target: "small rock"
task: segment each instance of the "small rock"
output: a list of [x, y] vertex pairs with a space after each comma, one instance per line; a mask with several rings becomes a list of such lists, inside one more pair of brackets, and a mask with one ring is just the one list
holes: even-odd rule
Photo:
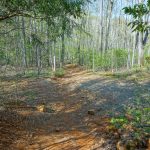
[[119, 133], [117, 132], [115, 132], [114, 135], [116, 139], [119, 139], [120, 137]]
[[56, 132], [60, 132], [61, 131], [60, 128], [56, 128], [55, 130]]
[[122, 133], [122, 136], [121, 134], [122, 139], [129, 139], [130, 135], [129, 137], [129, 133], [125, 132], [126, 133]]
[[117, 148], [117, 150], [127, 150], [125, 145], [124, 145], [122, 141], [119, 141], [116, 146]]
[[91, 115], [95, 115], [95, 110], [88, 110], [88, 114]]
[[45, 106], [46, 105], [39, 105], [41, 106], [37, 106], [37, 110], [40, 112], [44, 112]]
[[122, 129], [118, 129], [118, 133], [121, 134], [123, 133], [123, 130]]

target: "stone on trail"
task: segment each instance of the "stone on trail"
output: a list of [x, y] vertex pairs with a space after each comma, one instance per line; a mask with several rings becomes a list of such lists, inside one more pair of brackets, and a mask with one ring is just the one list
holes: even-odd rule
[[60, 132], [62, 130], [60, 128], [56, 128], [55, 130], [56, 132]]
[[119, 141], [116, 146], [117, 148], [117, 150], [127, 150], [125, 144], [124, 144], [120, 141]]
[[83, 95], [82, 97], [81, 95], [81, 98], [85, 98], [87, 97]]
[[95, 110], [91, 109], [93, 110], [88, 110], [88, 114], [91, 115], [95, 115]]
[[40, 112], [44, 112], [45, 106], [46, 105], [39, 105], [38, 107], [37, 105], [37, 110]]

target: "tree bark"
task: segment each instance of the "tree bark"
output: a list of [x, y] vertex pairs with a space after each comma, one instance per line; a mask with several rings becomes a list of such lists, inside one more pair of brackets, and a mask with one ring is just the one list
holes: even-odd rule
[[110, 26], [110, 22], [112, 14], [113, 7], [114, 1], [115, 0], [110, 0], [108, 6], [109, 4], [108, 9], [109, 9], [108, 12], [109, 10], [108, 16], [109, 17], [105, 19], [109, 19], [107, 21], [106, 34], [106, 38], [105, 47], [105, 51], [109, 50], [108, 49], [108, 39], [109, 41], [108, 37], [109, 39]]
[[64, 61], [65, 53], [65, 39], [64, 30], [61, 36], [62, 45], [61, 58], [61, 65], [64, 65]]
[[25, 26], [25, 21], [23, 16], [21, 22], [22, 20], [22, 63], [24, 72], [25, 74], [25, 68], [27, 67], [27, 63], [26, 52], [26, 39]]

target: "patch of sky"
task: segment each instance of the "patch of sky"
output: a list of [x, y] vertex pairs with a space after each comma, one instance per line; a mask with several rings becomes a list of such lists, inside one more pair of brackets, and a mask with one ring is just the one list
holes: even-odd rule
[[[110, 0], [114, 2], [113, 7], [113, 12], [112, 17], [123, 16], [125, 15], [123, 11], [123, 8], [127, 6], [133, 6], [131, 5], [135, 4], [134, 0]], [[103, 15], [101, 13], [102, 4], [102, 0], [95, 0], [95, 1], [93, 0], [92, 3], [89, 4], [88, 9], [93, 16], [99, 16]], [[108, 0], [103, 0], [103, 9], [106, 10], [107, 8], [107, 6], [110, 1]]]

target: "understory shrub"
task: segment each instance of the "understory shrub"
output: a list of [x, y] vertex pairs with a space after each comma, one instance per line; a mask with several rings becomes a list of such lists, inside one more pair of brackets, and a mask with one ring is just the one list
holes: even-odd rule
[[126, 132], [130, 132], [128, 127], [130, 126], [130, 128], [132, 131], [132, 137], [135, 139], [140, 139], [144, 134], [145, 136], [148, 135], [150, 132], [150, 97], [146, 98], [148, 99], [139, 99], [137, 98], [131, 106], [125, 106], [124, 109], [126, 110], [124, 115], [112, 118], [111, 121], [111, 122], [116, 128], [120, 128], [124, 130]]
[[109, 49], [105, 54], [101, 54], [95, 50], [93, 55], [92, 49], [91, 51], [90, 51], [88, 55], [89, 55], [88, 61], [88, 65], [91, 69], [93, 66], [93, 57], [94, 59], [94, 63], [95, 69], [99, 71], [100, 70], [108, 71], [112, 69], [113, 68], [117, 69], [118, 68], [125, 68], [127, 65], [128, 51], [125, 49]]
[[65, 73], [64, 69], [60, 68], [61, 69], [56, 69], [55, 73], [54, 71], [54, 76], [59, 78], [64, 77]]

